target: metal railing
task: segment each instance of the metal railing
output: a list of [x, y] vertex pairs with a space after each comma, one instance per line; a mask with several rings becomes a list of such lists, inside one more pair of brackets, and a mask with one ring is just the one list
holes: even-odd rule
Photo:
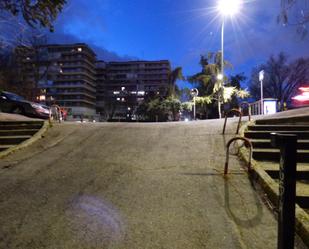
[[227, 112], [225, 112], [225, 118], [223, 130], [222, 134], [225, 134], [226, 125], [227, 121], [227, 116], [232, 113], [237, 114], [239, 115], [239, 119], [237, 127], [236, 134], [240, 133], [239, 132], [240, 125], [242, 117], [242, 113], [237, 109], [232, 109]]
[[226, 158], [224, 171], [224, 175], [226, 175], [228, 173], [229, 155], [229, 148], [232, 143], [238, 140], [240, 140], [244, 141], [244, 143], [245, 147], [250, 149], [249, 154], [248, 171], [252, 171], [251, 170], [252, 163], [251, 165], [253, 150], [253, 146], [250, 140], [246, 138], [242, 137], [235, 137], [231, 139], [230, 139], [227, 144], [226, 147]]
[[243, 102], [241, 103], [240, 104], [240, 111], [242, 114], [243, 117], [244, 115], [243, 111], [243, 107], [245, 104], [248, 108], [248, 113], [249, 121], [251, 121], [251, 104], [248, 102]]

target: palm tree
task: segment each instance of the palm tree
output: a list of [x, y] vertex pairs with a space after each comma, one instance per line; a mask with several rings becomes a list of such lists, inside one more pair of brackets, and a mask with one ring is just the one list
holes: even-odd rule
[[[200, 62], [201, 68], [202, 66], [202, 71], [188, 78], [189, 82], [193, 83], [198, 84], [198, 89], [201, 96], [196, 99], [197, 103], [204, 105], [210, 104], [216, 101], [218, 110], [219, 118], [221, 118], [221, 104], [226, 102], [230, 99], [232, 95], [243, 95], [244, 91], [235, 87], [225, 86], [223, 83], [229, 81], [225, 75], [222, 80], [218, 80], [217, 76], [221, 73], [221, 52], [214, 53], [210, 52], [205, 56], [201, 55]], [[225, 68], [231, 68], [232, 66], [228, 61], [224, 61]]]
[[170, 72], [169, 77], [169, 86], [168, 95], [171, 96], [175, 96], [180, 95], [180, 91], [177, 85], [176, 84], [177, 80], [183, 80], [186, 78], [183, 75], [182, 71], [182, 67], [176, 67], [175, 69]]

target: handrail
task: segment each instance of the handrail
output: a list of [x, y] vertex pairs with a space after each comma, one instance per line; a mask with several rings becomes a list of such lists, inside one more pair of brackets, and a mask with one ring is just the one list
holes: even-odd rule
[[242, 113], [237, 109], [232, 109], [227, 112], [225, 112], [225, 120], [222, 134], [225, 134], [226, 125], [227, 121], [227, 115], [231, 113], [235, 113], [239, 114], [239, 119], [237, 127], [236, 134], [238, 134], [239, 130], [242, 117]]
[[231, 139], [230, 139], [227, 144], [226, 147], [226, 158], [224, 171], [224, 175], [226, 175], [228, 172], [229, 154], [229, 148], [232, 142], [237, 141], [235, 140], [240, 140], [244, 141], [244, 145], [245, 145], [247, 149], [248, 147], [250, 148], [249, 159], [248, 166], [248, 170], [251, 171], [251, 165], [253, 150], [253, 146], [250, 140], [246, 138], [242, 137], [235, 137]]
[[[59, 122], [60, 123], [61, 123], [62, 117], [61, 111], [61, 107], [58, 105], [53, 104], [53, 106], [52, 104], [50, 108], [49, 119], [50, 123], [52, 119], [58, 120]], [[53, 111], [54, 109], [54, 113]], [[55, 117], [54, 115], [55, 113]]]
[[245, 101], [245, 102], [240, 103], [240, 110], [243, 116], [243, 111], [242, 107], [243, 105], [247, 105], [248, 107], [248, 113], [249, 121], [251, 121], [251, 107], [250, 103]]

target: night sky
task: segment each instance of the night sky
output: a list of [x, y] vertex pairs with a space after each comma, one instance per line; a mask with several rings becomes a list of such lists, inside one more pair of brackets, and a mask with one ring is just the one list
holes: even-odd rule
[[[171, 61], [173, 67], [182, 66], [185, 76], [194, 74], [200, 70], [198, 63], [200, 54], [220, 50], [220, 38], [221, 19], [215, 11], [216, 0], [158, 0], [154, 1], [140, 0], [68, 0], [68, 4], [55, 23], [55, 32], [49, 35], [49, 42], [56, 43], [86, 42], [97, 52], [99, 59], [108, 60], [124, 60], [135, 59], [152, 60], [167, 59]], [[287, 53], [291, 59], [301, 56], [309, 56], [309, 38], [302, 39], [296, 33], [296, 27], [285, 27], [277, 23], [277, 16], [280, 10], [280, 0], [258, 0], [246, 2], [241, 11], [235, 18], [226, 20], [225, 39], [225, 59], [229, 60], [235, 67], [227, 73], [234, 74], [243, 72], [249, 77], [252, 67], [266, 61], [269, 56], [283, 51]], [[179, 82], [180, 86], [189, 86], [185, 83]]]

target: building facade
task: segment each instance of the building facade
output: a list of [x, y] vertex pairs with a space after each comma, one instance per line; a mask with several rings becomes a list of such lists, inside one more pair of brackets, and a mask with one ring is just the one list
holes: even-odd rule
[[80, 115], [90, 116], [95, 114], [96, 100], [96, 69], [95, 65], [96, 59], [96, 55], [86, 44], [80, 43], [81, 44], [58, 45], [45, 45], [36, 47], [23, 52], [23, 57], [18, 59], [22, 61], [24, 71], [26, 68], [26, 75], [27, 81], [31, 81], [35, 82], [37, 93], [36, 100], [44, 101], [48, 104], [54, 103], [66, 108], [71, 115], [76, 116], [82, 116]]
[[110, 111], [114, 114], [115, 118], [124, 119], [131, 119], [139, 103], [143, 101], [147, 95], [153, 92], [162, 96], [167, 94], [168, 89], [170, 86], [169, 76], [171, 71], [171, 67], [168, 60], [161, 60], [157, 61], [138, 61], [116, 62], [112, 62], [106, 63], [105, 99], [110, 106], [109, 107], [115, 109]]
[[113, 117], [120, 119], [132, 119], [132, 118], [137, 107], [145, 98], [151, 92], [162, 96], [166, 95], [171, 83], [169, 78], [172, 69], [168, 60], [144, 61], [107, 62], [96, 60], [96, 55], [85, 43], [77, 43], [77, 44], [59, 45], [60, 44], [43, 45], [29, 49], [20, 46], [19, 60], [22, 72], [21, 74], [26, 76], [24, 80], [30, 82], [34, 82], [35, 86], [34, 96], [31, 100], [46, 102], [47, 105], [56, 104], [67, 109], [69, 113], [74, 118], [92, 116], [97, 113], [108, 118]]

